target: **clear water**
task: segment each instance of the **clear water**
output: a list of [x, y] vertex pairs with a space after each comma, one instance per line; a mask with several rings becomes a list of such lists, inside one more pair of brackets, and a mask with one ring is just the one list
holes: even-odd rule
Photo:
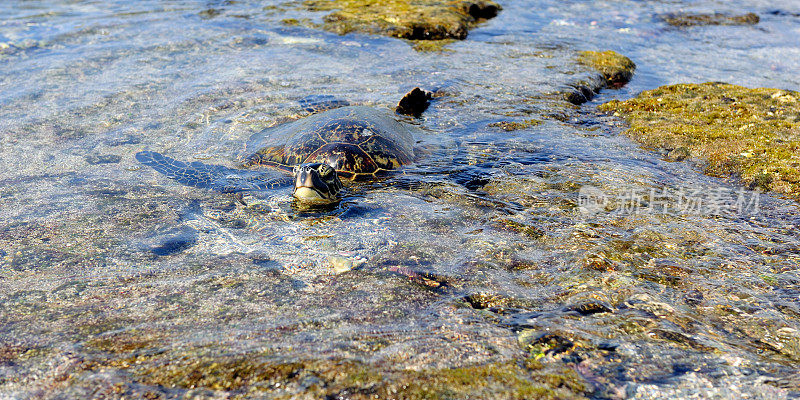
[[[442, 53], [418, 53], [401, 40], [355, 34], [344, 36], [281, 24], [282, 18], [322, 18], [283, 2], [136, 1], [8, 1], [0, 3], [0, 346], [15, 358], [0, 356], [0, 398], [93, 393], [128, 375], [113, 367], [101, 373], [80, 366], [110, 356], [91, 346], [99, 339], [144, 332], [157, 339], [149, 346], [163, 352], [198, 347], [216, 354], [268, 353], [276, 359], [345, 358], [372, 364], [376, 370], [445, 368], [525, 358], [517, 332], [552, 332], [584, 345], [580, 362], [549, 353], [543, 361], [570, 364], [594, 385], [590, 396], [797, 397], [797, 363], [800, 359], [800, 246], [797, 203], [743, 190], [734, 181], [705, 177], [692, 164], [667, 162], [621, 135], [622, 123], [593, 111], [595, 104], [670, 83], [715, 81], [797, 90], [800, 85], [800, 6], [791, 1], [570, 1], [508, 1], [500, 14]], [[426, 132], [427, 156], [388, 179], [353, 188], [339, 207], [329, 212], [298, 211], [285, 191], [262, 193], [260, 207], [244, 207], [226, 195], [183, 187], [136, 163], [132, 155], [147, 148], [181, 159], [233, 166], [248, 137], [279, 120], [298, 116], [297, 100], [312, 94], [330, 94], [354, 103], [390, 108], [413, 86], [444, 89], [418, 124]], [[552, 95], [589, 72], [575, 65], [576, 51], [614, 49], [637, 62], [635, 79], [622, 90], [606, 92], [580, 109], [565, 107]], [[758, 200], [758, 209], [695, 212], [677, 207], [667, 213], [626, 206], [626, 193], [647, 194], [652, 188], [674, 199], [684, 190], [710, 204], [712, 192]], [[757, 13], [762, 21], [755, 26], [668, 27], [653, 16], [674, 11]], [[579, 204], [587, 185], [611, 199], [608, 208], [585, 214]], [[475, 309], [464, 297], [481, 293], [498, 297], [503, 309]], [[542, 119], [539, 125], [509, 133], [489, 125], [496, 121]], [[566, 309], [592, 300], [613, 311], [582, 316]], [[447, 282], [447, 288], [434, 291], [418, 282], [420, 275]]]

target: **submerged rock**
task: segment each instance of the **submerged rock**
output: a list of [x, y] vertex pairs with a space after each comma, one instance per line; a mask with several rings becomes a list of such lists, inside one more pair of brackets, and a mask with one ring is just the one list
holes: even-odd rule
[[264, 352], [237, 353], [231, 351], [221, 354], [200, 348], [184, 348], [174, 351], [142, 351], [150, 346], [151, 335], [133, 332], [132, 338], [120, 333], [87, 342], [89, 347], [103, 351], [91, 360], [84, 360], [81, 365], [82, 370], [92, 373], [99, 371], [122, 371], [138, 386], [146, 388], [169, 388], [179, 397], [192, 397], [202, 391], [216, 391], [217, 395], [226, 397], [237, 396], [265, 398], [341, 398], [356, 399], [391, 398], [414, 399], [450, 398], [500, 399], [558, 398], [562, 399], [585, 398], [590, 386], [575, 370], [560, 363], [543, 363], [532, 359], [502, 361], [449, 368], [429, 368], [418, 370], [402, 369], [337, 358], [281, 360]]
[[537, 119], [529, 119], [521, 121], [502, 121], [491, 123], [487, 126], [499, 128], [504, 131], [514, 131], [522, 129], [527, 129], [542, 124], [542, 121]]
[[646, 146], [668, 152], [670, 159], [678, 160], [690, 155], [704, 162], [706, 173], [717, 176], [736, 175], [752, 188], [760, 188], [786, 194], [800, 200], [800, 93], [785, 90], [766, 88], [750, 88], [714, 82], [701, 84], [681, 84], [666, 86], [643, 92], [633, 99], [625, 101], [611, 101], [600, 106], [601, 110], [612, 112], [625, 118], [630, 125], [627, 134]]
[[674, 26], [685, 27], [690, 26], [713, 25], [753, 25], [758, 24], [760, 20], [759, 16], [753, 13], [748, 13], [739, 15], [735, 15], [724, 13], [670, 13], [657, 16], [668, 24]]
[[503, 8], [491, 0], [421, 0], [407, 1], [385, 0], [381, 1], [369, 0], [307, 0], [303, 4], [312, 11], [333, 11], [324, 18], [323, 28], [340, 34], [344, 34], [355, 31], [374, 34], [380, 34], [413, 40], [465, 39], [469, 30], [480, 21], [494, 17]]

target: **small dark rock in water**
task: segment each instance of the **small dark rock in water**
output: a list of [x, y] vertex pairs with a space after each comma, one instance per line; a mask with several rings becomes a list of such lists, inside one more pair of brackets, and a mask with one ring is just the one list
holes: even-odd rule
[[424, 111], [428, 108], [432, 94], [431, 92], [423, 91], [418, 86], [402, 98], [396, 108], [396, 112], [400, 114], [413, 116], [419, 118]]
[[111, 164], [120, 162], [122, 157], [118, 155], [89, 155], [84, 157], [86, 162], [91, 165], [106, 164]]
[[704, 299], [704, 295], [698, 290], [694, 289], [686, 293], [683, 298], [686, 303], [690, 305], [696, 306], [702, 303]]
[[578, 313], [583, 316], [595, 314], [600, 313], [605, 313], [612, 312], [612, 310], [609, 306], [604, 304], [600, 302], [588, 302], [569, 306], [565, 309], [568, 311], [573, 311]]
[[159, 240], [159, 244], [154, 247], [150, 250], [153, 254], [160, 256], [166, 256], [178, 253], [192, 247], [197, 244], [198, 238], [197, 231], [188, 227], [183, 227], [181, 228], [176, 228], [164, 233], [163, 237]]
[[579, 105], [592, 100], [602, 89], [609, 88], [617, 89], [625, 85], [632, 77], [636, 66], [629, 58], [610, 50], [601, 52], [593, 51], [583, 51], [578, 54], [577, 62], [582, 65], [589, 67], [598, 72], [586, 78], [570, 84], [568, 88], [562, 92], [565, 100], [575, 105]]
[[662, 19], [669, 25], [682, 27], [708, 25], [754, 25], [759, 23], [760, 19], [755, 13], [750, 13], [739, 15], [734, 15], [722, 13], [705, 14], [703, 13], [670, 13], [658, 16]]
[[419, 285], [426, 289], [436, 292], [442, 292], [448, 289], [450, 285], [444, 277], [436, 274], [420, 271], [416, 271], [406, 267], [396, 266], [398, 267], [390, 267], [389, 271], [395, 274], [408, 278], [410, 281]]
[[537, 345], [546, 347], [549, 349], [545, 352], [548, 354], [556, 354], [563, 353], [572, 349], [574, 345], [572, 341], [565, 337], [551, 333], [544, 333], [531, 342], [530, 345], [535, 346]]
[[[584, 85], [577, 85], [570, 88], [572, 89], [565, 92], [564, 96], [565, 100], [575, 105], [579, 105], [587, 102], [594, 98], [596, 94], [596, 91], [589, 87]], [[599, 91], [599, 88], [596, 89]]]
[[204, 19], [210, 19], [215, 17], [221, 14], [222, 13], [219, 9], [210, 8], [199, 12], [199, 16]]
[[769, 14], [779, 16], [800, 17], [800, 12], [793, 12], [784, 10], [780, 10], [776, 9], [777, 10], [773, 10], [766, 12]]
[[500, 10], [500, 6], [496, 4], [488, 2], [477, 2], [469, 5], [468, 12], [471, 16], [477, 20], [486, 19], [490, 19], [496, 17]]

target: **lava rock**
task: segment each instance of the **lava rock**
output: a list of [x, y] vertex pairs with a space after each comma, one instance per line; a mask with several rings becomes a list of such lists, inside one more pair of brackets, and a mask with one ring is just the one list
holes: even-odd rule
[[400, 101], [396, 108], [396, 112], [399, 114], [412, 116], [416, 118], [419, 118], [423, 112], [427, 109], [433, 96], [432, 92], [424, 91], [418, 87], [416, 87], [404, 96]]

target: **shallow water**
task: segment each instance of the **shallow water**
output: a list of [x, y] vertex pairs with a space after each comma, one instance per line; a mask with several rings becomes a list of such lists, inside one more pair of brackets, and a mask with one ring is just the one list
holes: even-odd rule
[[[421, 53], [397, 39], [353, 34], [342, 36], [281, 23], [282, 18], [322, 18], [284, 2], [52, 2], [10, 1], [0, 5], [0, 305], [0, 397], [95, 396], [119, 382], [142, 381], [123, 387], [130, 395], [156, 384], [117, 362], [133, 353], [156, 366], [183, 356], [220, 358], [240, 355], [274, 361], [319, 359], [356, 360], [381, 373], [456, 367], [539, 357], [542, 362], [567, 364], [589, 382], [588, 397], [800, 397], [796, 365], [800, 358], [800, 246], [797, 203], [745, 190], [732, 181], [703, 176], [694, 165], [667, 162], [621, 135], [623, 123], [594, 111], [595, 104], [670, 83], [714, 81], [797, 90], [800, 85], [800, 8], [793, 2], [504, 1], [504, 10], [443, 53]], [[301, 114], [297, 101], [311, 94], [328, 94], [359, 104], [390, 108], [414, 85], [442, 91], [418, 124], [424, 132], [425, 156], [398, 174], [352, 188], [338, 208], [324, 212], [297, 210], [285, 189], [262, 193], [248, 208], [227, 195], [181, 186], [136, 163], [132, 155], [146, 148], [183, 159], [235, 167], [248, 137], [277, 121]], [[574, 63], [577, 51], [613, 49], [637, 62], [635, 78], [620, 91], [608, 90], [580, 109], [563, 104], [556, 93], [589, 73]], [[756, 26], [669, 27], [653, 15], [676, 11], [757, 12], [762, 21]], [[552, 333], [573, 343], [570, 351], [540, 353], [533, 338]], [[490, 123], [539, 119], [543, 123], [508, 133]], [[270, 395], [302, 394], [308, 387], [285, 384]], [[207, 393], [176, 384], [164, 396]], [[589, 187], [598, 192], [603, 208], [585, 202]], [[102, 347], [104, 340], [147, 345]], [[578, 312], [582, 306], [605, 312]]]

